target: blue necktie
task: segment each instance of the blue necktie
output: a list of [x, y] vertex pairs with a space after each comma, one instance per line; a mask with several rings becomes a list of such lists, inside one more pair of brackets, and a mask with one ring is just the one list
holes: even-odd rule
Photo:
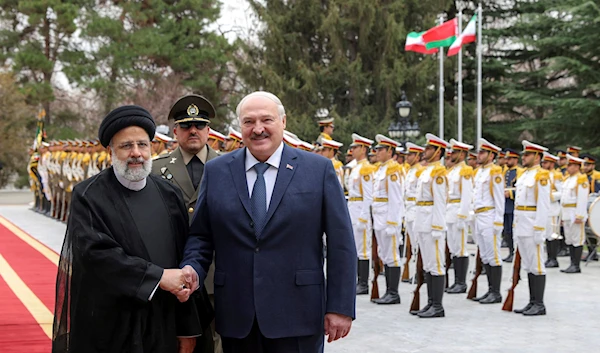
[[257, 177], [253, 187], [251, 198], [251, 204], [255, 225], [255, 235], [258, 239], [265, 225], [264, 223], [267, 213], [266, 186], [264, 178], [264, 172], [268, 169], [269, 165], [265, 163], [258, 163], [253, 166], [257, 173]]

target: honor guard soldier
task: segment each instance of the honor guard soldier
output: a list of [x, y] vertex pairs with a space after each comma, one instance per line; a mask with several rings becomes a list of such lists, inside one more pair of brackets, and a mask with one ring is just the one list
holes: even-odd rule
[[322, 145], [324, 140], [332, 140], [332, 138], [335, 126], [334, 125], [334, 117], [327, 117], [329, 112], [325, 109], [320, 110], [320, 115], [324, 115], [326, 117], [318, 121], [319, 129], [320, 129], [320, 133], [316, 141], [318, 144]]
[[168, 143], [174, 140], [170, 137], [159, 132], [155, 132], [155, 135], [152, 141], [152, 158], [155, 159], [159, 157], [159, 156], [166, 155], [169, 153], [166, 147]]
[[562, 188], [562, 182], [563, 174], [555, 167], [560, 158], [545, 151], [542, 160], [542, 168], [549, 171], [550, 183], [550, 204], [548, 213], [547, 240], [546, 242], [548, 258], [545, 264], [545, 268], [555, 268], [560, 266], [557, 259], [559, 249], [560, 227], [560, 223], [559, 219], [560, 213], [560, 200]]
[[546, 315], [546, 310], [543, 302], [546, 280], [546, 275], [543, 245], [547, 237], [548, 215], [550, 206], [551, 192], [550, 172], [540, 166], [541, 158], [548, 148], [523, 140], [523, 166], [526, 168], [517, 180], [514, 217], [514, 231], [521, 260], [521, 267], [528, 273], [528, 278], [530, 298], [529, 302], [524, 308], [515, 310], [515, 313], [520, 313], [526, 316]]
[[557, 150], [555, 155], [559, 157], [558, 166], [558, 167], [560, 171], [563, 175], [566, 175], [567, 161], [566, 152], [563, 150]]
[[212, 129], [209, 126], [208, 144], [211, 148], [217, 152], [221, 152], [221, 147], [225, 142], [226, 137], [222, 134], [217, 131]]
[[[344, 187], [344, 180], [343, 165], [340, 161], [336, 159], [336, 155], [340, 147], [344, 144], [333, 140], [324, 140], [322, 145], [323, 149], [322, 154], [325, 158], [327, 158], [331, 160], [335, 171], [341, 186]], [[300, 143], [300, 147], [303, 146], [302, 141]]]
[[473, 152], [469, 152], [469, 155], [467, 161], [467, 165], [471, 167], [475, 170], [478, 168], [478, 164], [477, 159], [478, 156], [477, 153]]
[[[378, 304], [400, 304], [398, 289], [400, 279], [401, 261], [399, 250], [402, 240], [401, 232], [404, 215], [404, 207], [402, 167], [392, 158], [399, 143], [379, 133], [376, 137], [377, 144], [375, 148], [377, 160], [380, 164], [374, 178], [372, 211], [373, 217], [373, 227], [377, 241], [379, 253], [384, 265], [386, 282], [386, 292], [383, 297], [373, 300]], [[328, 141], [324, 141], [325, 148]]]
[[446, 168], [442, 165], [440, 160], [444, 155], [449, 143], [432, 134], [426, 134], [427, 142], [424, 153], [424, 158], [428, 164], [420, 173], [417, 185], [415, 230], [417, 234], [420, 254], [422, 258], [428, 295], [428, 304], [422, 309], [418, 311], [411, 311], [411, 314], [424, 318], [444, 317], [445, 313], [442, 304], [442, 300], [445, 287], [445, 255], [446, 245], [445, 241], [446, 223], [445, 216], [448, 190], [447, 173]]
[[504, 173], [505, 189], [505, 199], [504, 224], [503, 237], [505, 242], [509, 249], [509, 255], [502, 261], [511, 263], [513, 261], [514, 251], [513, 228], [515, 190], [516, 190], [515, 186], [517, 178], [524, 170], [518, 166], [520, 155], [518, 151], [508, 148], [505, 151], [506, 168], [503, 169]]
[[[405, 203], [405, 227], [407, 234], [405, 241], [407, 244], [407, 250], [412, 252], [412, 256], [417, 256], [419, 246], [415, 228], [414, 228], [417, 210], [416, 205], [418, 178], [423, 168], [420, 163], [421, 155], [425, 149], [422, 147], [410, 142], [406, 142], [407, 162], [409, 166], [405, 171], [404, 189]], [[408, 248], [408, 244], [410, 244], [410, 248]]]
[[500, 303], [502, 299], [500, 288], [502, 276], [502, 261], [500, 256], [501, 236], [503, 229], [505, 200], [502, 168], [493, 163], [495, 157], [501, 152], [501, 148], [481, 138], [479, 143], [478, 164], [482, 165], [477, 170], [475, 178], [473, 207], [475, 215], [475, 235], [482, 263], [485, 268], [488, 281], [488, 292], [482, 296], [474, 299], [482, 304]]
[[225, 148], [224, 152], [230, 152], [238, 149], [242, 147], [242, 137], [241, 133], [230, 127], [229, 128], [229, 132], [226, 138], [225, 139]]
[[564, 177], [561, 198], [561, 217], [564, 230], [565, 241], [570, 249], [571, 265], [566, 269], [561, 269], [561, 272], [568, 273], [580, 273], [580, 263], [586, 236], [584, 226], [588, 216], [587, 211], [587, 206], [589, 191], [589, 185], [587, 176], [581, 173], [581, 168], [583, 164], [584, 160], [567, 154], [568, 165], [567, 166], [567, 175]]
[[590, 188], [590, 193], [592, 194], [596, 193], [600, 193], [600, 171], [595, 170], [596, 162], [596, 158], [589, 154], [586, 154], [582, 157], [584, 161], [583, 168], [583, 172], [587, 175]]
[[[315, 146], [305, 141], [301, 140], [299, 140], [300, 146], [299, 144], [299, 149], [309, 152], [313, 152], [315, 147]], [[342, 165], [343, 167], [343, 164]]]
[[569, 155], [579, 158], [579, 155], [582, 149], [581, 147], [575, 146], [568, 146], [566, 152]]
[[371, 236], [370, 232], [371, 222], [371, 214], [370, 209], [372, 202], [373, 179], [376, 168], [367, 161], [367, 154], [373, 141], [354, 133], [352, 136], [353, 142], [350, 147], [356, 163], [351, 171], [347, 181], [348, 193], [348, 207], [353, 227], [354, 238], [358, 256], [358, 272], [357, 295], [368, 294], [369, 259], [369, 255], [371, 247]]
[[467, 249], [467, 244], [466, 223], [472, 206], [473, 190], [473, 181], [474, 171], [472, 167], [466, 165], [465, 160], [469, 151], [474, 147], [451, 138], [450, 143], [452, 150], [452, 159], [453, 167], [448, 170], [448, 200], [446, 213], [447, 231], [447, 242], [450, 254], [453, 262], [455, 275], [455, 283], [445, 291], [450, 294], [465, 293], [467, 289], [466, 278], [468, 269], [469, 259]]

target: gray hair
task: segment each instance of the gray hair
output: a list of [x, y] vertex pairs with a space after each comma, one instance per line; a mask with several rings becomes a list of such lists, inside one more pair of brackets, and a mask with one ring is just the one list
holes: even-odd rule
[[256, 91], [247, 95], [241, 100], [237, 106], [236, 110], [236, 114], [239, 120], [241, 119], [240, 114], [242, 105], [249, 99], [253, 97], [263, 97], [268, 99], [274, 102], [277, 106], [278, 114], [281, 120], [285, 115], [285, 109], [280, 99], [275, 95], [269, 92], [263, 91]]

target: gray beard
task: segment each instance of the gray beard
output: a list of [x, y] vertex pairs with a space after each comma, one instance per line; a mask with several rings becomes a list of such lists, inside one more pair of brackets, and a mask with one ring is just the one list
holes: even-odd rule
[[118, 175], [129, 181], [136, 182], [140, 181], [148, 177], [151, 172], [152, 166], [152, 159], [144, 160], [141, 168], [132, 169], [128, 167], [128, 161], [135, 161], [132, 159], [128, 159], [124, 161], [119, 160], [114, 152], [111, 155], [113, 167], [117, 175]]

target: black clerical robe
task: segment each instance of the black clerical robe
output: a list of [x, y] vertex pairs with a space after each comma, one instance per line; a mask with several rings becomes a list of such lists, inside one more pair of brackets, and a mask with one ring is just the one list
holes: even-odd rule
[[[97, 175], [80, 183], [74, 188], [70, 215], [60, 260], [56, 291], [56, 303], [53, 336], [53, 352], [93, 353], [97, 352], [160, 353], [177, 353], [177, 336], [199, 336], [202, 331], [198, 309], [202, 305], [195, 300], [180, 304], [175, 296], [158, 288], [152, 295], [162, 275], [163, 268], [177, 268], [188, 233], [187, 215], [180, 189], [156, 176], [149, 176], [142, 194], [137, 194], [121, 185], [114, 174], [113, 168], [108, 168]], [[147, 203], [152, 199], [152, 205], [139, 203]]]

